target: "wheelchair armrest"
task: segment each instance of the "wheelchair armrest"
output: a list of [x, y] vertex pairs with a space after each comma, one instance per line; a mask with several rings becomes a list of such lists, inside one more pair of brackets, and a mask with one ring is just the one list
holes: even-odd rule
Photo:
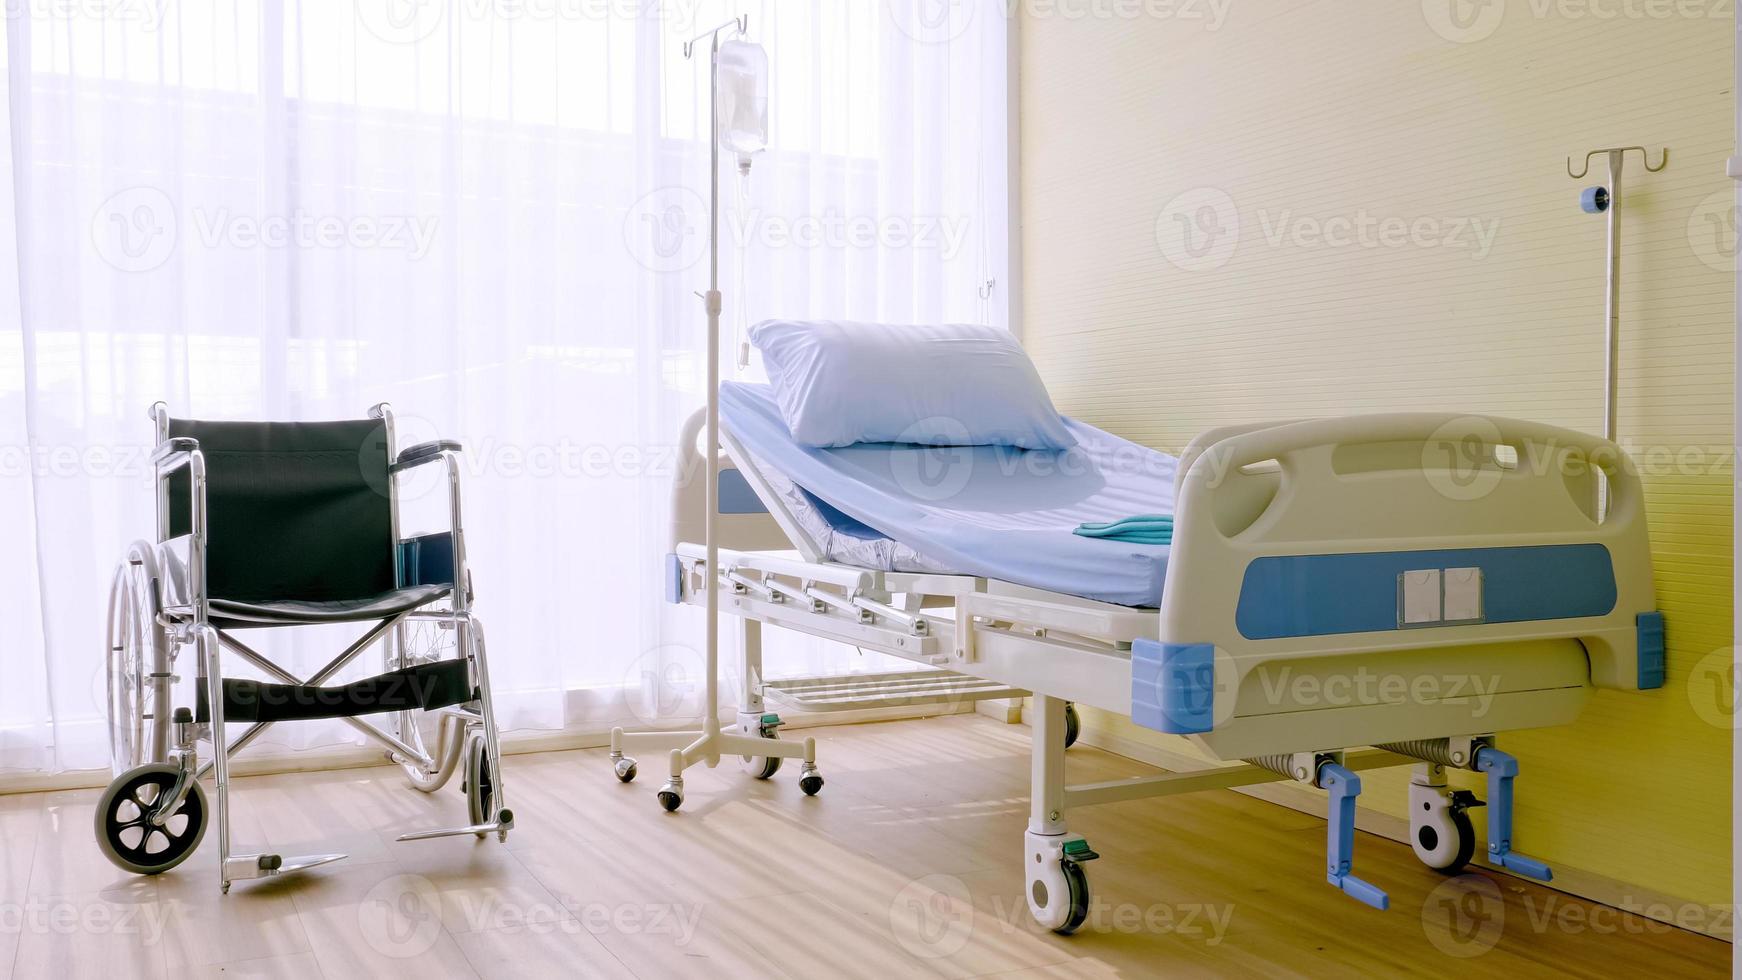
[[151, 458], [152, 463], [158, 467], [167, 464], [178, 466], [186, 462], [193, 452], [198, 451], [199, 445], [198, 440], [188, 437], [178, 437], [168, 439], [159, 444], [153, 452]]
[[439, 459], [444, 452], [463, 452], [463, 445], [455, 440], [444, 439], [422, 443], [403, 450], [391, 468], [395, 472], [406, 470]]

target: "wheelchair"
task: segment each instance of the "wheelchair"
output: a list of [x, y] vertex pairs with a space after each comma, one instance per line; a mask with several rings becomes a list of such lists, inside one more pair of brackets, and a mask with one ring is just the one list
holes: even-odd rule
[[[190, 857], [213, 822], [217, 829], [221, 891], [234, 881], [274, 876], [340, 860], [344, 854], [233, 853], [229, 822], [229, 759], [277, 721], [340, 718], [379, 744], [417, 790], [435, 794], [460, 770], [470, 821], [466, 826], [404, 834], [400, 841], [473, 834], [505, 841], [514, 819], [505, 801], [497, 724], [492, 706], [484, 630], [475, 612], [462, 527], [459, 443], [440, 439], [397, 451], [390, 406], [377, 405], [365, 420], [305, 423], [200, 421], [172, 418], [161, 401], [150, 410], [157, 434], [151, 461], [157, 506], [156, 537], [133, 543], [114, 574], [108, 611], [107, 692], [113, 779], [102, 795], [94, 818], [102, 853], [123, 870], [148, 875], [166, 872]], [[298, 677], [241, 640], [242, 630], [368, 623], [363, 633], [311, 676]], [[447, 530], [401, 538], [401, 477], [425, 465], [445, 468]], [[350, 683], [328, 683], [366, 651], [378, 646], [383, 656], [383, 673]], [[269, 679], [225, 675], [222, 650]], [[179, 656], [192, 649], [192, 685], [181, 684]], [[208, 742], [210, 756], [201, 762], [197, 748]], [[227, 725], [249, 724], [233, 738]], [[363, 716], [385, 716], [382, 726]]]

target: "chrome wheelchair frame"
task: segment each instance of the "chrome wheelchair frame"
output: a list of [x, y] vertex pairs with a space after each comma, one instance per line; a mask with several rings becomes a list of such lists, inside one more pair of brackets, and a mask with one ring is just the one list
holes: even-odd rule
[[[273, 876], [337, 861], [346, 854], [287, 856], [263, 852], [231, 853], [229, 759], [279, 720], [258, 719], [234, 739], [226, 729], [226, 701], [235, 696], [221, 670], [222, 649], [269, 676], [277, 694], [344, 699], [352, 689], [322, 687], [379, 642], [385, 673], [361, 684], [388, 681], [375, 690], [416, 688], [419, 669], [463, 661], [464, 699], [421, 709], [398, 695], [352, 713], [312, 715], [340, 718], [382, 747], [417, 790], [434, 794], [463, 766], [470, 822], [462, 826], [403, 834], [400, 841], [473, 834], [505, 841], [514, 819], [503, 792], [500, 741], [492, 700], [483, 626], [475, 613], [464, 539], [459, 444], [441, 440], [398, 451], [390, 405], [378, 404], [368, 414], [384, 428], [394, 580], [406, 585], [406, 539], [401, 539], [399, 476], [437, 462], [445, 468], [449, 528], [436, 534], [452, 545], [451, 580], [433, 599], [382, 617], [323, 667], [304, 679], [286, 670], [214, 622], [207, 563], [209, 540], [206, 455], [196, 439], [171, 436], [168, 408], [160, 401], [151, 407], [157, 442], [151, 460], [156, 498], [156, 541], [134, 541], [112, 579], [107, 628], [107, 680], [113, 780], [103, 794], [95, 815], [97, 841], [107, 857], [125, 870], [152, 875], [177, 866], [197, 849], [208, 824], [204, 777], [213, 776], [221, 890], [227, 893], [233, 881]], [[196, 651], [196, 702], [205, 719], [186, 706], [172, 708], [178, 653], [190, 644]], [[428, 624], [452, 636], [455, 658], [423, 657], [410, 644], [413, 624]], [[186, 469], [189, 489], [188, 533], [171, 537], [170, 477]], [[435, 751], [427, 749], [417, 719], [426, 712], [438, 718]], [[368, 713], [388, 714], [385, 729], [356, 715]], [[210, 759], [199, 762], [198, 741], [210, 741]], [[342, 621], [369, 622], [370, 615]]]

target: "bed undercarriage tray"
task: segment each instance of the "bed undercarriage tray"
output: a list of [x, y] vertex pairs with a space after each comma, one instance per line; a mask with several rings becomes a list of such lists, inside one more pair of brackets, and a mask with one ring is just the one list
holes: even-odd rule
[[834, 711], [930, 704], [958, 704], [996, 698], [1027, 697], [1029, 691], [949, 671], [929, 670], [872, 673], [826, 678], [803, 678], [765, 681], [762, 691], [766, 697], [787, 706], [808, 711]]

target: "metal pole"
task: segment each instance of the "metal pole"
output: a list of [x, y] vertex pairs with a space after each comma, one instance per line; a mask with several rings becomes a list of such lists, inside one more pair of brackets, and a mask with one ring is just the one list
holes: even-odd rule
[[[719, 339], [720, 317], [723, 306], [718, 282], [719, 144], [717, 105], [718, 91], [718, 57], [720, 34], [730, 29], [741, 35], [747, 26], [747, 17], [731, 19], [710, 31], [710, 103], [709, 288], [704, 297], [707, 319], [707, 377], [708, 397], [706, 418], [705, 557], [710, 582], [706, 592], [706, 672], [702, 740], [705, 744], [720, 732], [718, 713], [718, 643], [719, 639], [718, 570], [718, 545], [716, 527], [719, 439]], [[686, 57], [691, 54], [693, 41], [685, 46]], [[717, 760], [717, 754], [709, 753], [710, 765]]]
[[1625, 154], [1619, 150], [1609, 152], [1609, 176], [1607, 187], [1609, 196], [1607, 253], [1608, 267], [1606, 305], [1606, 346], [1605, 363], [1606, 381], [1604, 411], [1605, 415], [1604, 437], [1613, 442], [1617, 436], [1617, 409], [1619, 330], [1621, 198], [1623, 169]]
[[705, 526], [706, 562], [710, 581], [706, 595], [706, 675], [703, 732], [709, 736], [720, 731], [717, 714], [719, 625], [718, 582], [718, 545], [716, 529], [719, 431], [719, 328], [722, 305], [718, 284], [718, 208], [719, 152], [717, 107], [719, 35], [717, 31], [711, 40], [710, 63], [710, 285], [705, 300], [708, 321], [707, 340], [707, 366], [708, 404], [706, 425], [707, 473]]

